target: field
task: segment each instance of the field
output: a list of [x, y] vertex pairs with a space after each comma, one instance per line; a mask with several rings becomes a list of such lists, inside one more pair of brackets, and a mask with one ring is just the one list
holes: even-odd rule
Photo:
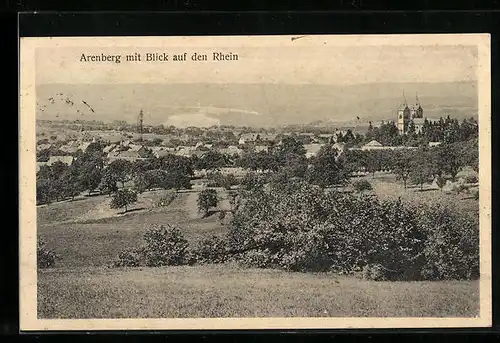
[[[226, 232], [228, 223], [221, 223], [216, 215], [201, 219], [196, 207], [197, 191], [180, 193], [168, 207], [153, 208], [152, 204], [161, 197], [164, 191], [142, 193], [137, 204], [126, 214], [109, 208], [109, 198], [105, 196], [88, 197], [38, 207], [38, 233], [59, 256], [56, 267], [38, 272], [38, 311], [41, 318], [196, 317], [291, 316], [474, 316], [478, 314], [478, 281], [428, 282], [380, 282], [366, 281], [354, 276], [339, 276], [334, 274], [290, 273], [275, 270], [243, 269], [235, 265], [210, 265], [186, 267], [144, 268], [108, 268], [120, 250], [137, 247], [146, 228], [153, 224], [174, 224], [182, 229], [187, 239], [193, 243], [201, 238]], [[478, 211], [478, 202], [468, 195], [443, 192], [428, 187], [423, 192], [413, 188], [405, 190], [390, 174], [365, 177], [373, 184], [375, 194], [385, 197], [402, 197], [403, 201], [442, 202], [458, 206], [465, 211]], [[220, 198], [225, 198], [224, 192], [219, 191]]]
[[207, 266], [125, 269], [83, 268], [72, 269], [58, 268], [39, 273], [39, 316], [46, 318], [134, 318], [203, 317], [224, 317], [351, 316], [472, 316], [478, 313], [478, 282], [372, 282], [328, 274], [292, 273], [271, 270], [245, 269], [224, 265], [208, 265]]

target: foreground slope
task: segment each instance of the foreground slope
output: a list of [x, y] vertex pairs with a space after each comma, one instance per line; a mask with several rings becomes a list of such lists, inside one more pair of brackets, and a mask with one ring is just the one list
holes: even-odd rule
[[477, 281], [419, 282], [376, 282], [324, 273], [291, 273], [273, 270], [245, 269], [230, 265], [204, 265], [189, 267], [141, 268], [121, 269], [89, 268], [68, 269], [62, 268], [40, 271], [38, 283], [38, 314], [40, 318], [156, 318], [187, 317], [318, 317], [377, 316], [404, 317], [408, 316], [423, 317], [472, 317], [479, 314]]

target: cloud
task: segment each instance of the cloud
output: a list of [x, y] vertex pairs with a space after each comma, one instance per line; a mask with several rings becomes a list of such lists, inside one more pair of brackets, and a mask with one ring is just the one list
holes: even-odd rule
[[174, 114], [168, 118], [164, 125], [169, 126], [173, 126], [177, 127], [184, 128], [191, 126], [200, 127], [209, 127], [215, 125], [219, 125], [220, 123], [219, 119], [209, 116], [204, 113], [189, 113], [187, 114]]

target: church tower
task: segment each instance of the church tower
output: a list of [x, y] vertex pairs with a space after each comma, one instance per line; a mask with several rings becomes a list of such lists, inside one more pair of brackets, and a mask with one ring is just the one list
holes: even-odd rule
[[420, 104], [419, 97], [418, 99], [418, 94], [416, 94], [416, 101], [415, 105], [411, 106], [410, 111], [410, 118], [413, 119], [419, 118], [423, 118], [423, 110]]
[[405, 95], [403, 90], [403, 94], [404, 102], [398, 109], [397, 114], [398, 118], [397, 119], [397, 126], [400, 134], [404, 134], [406, 132], [407, 126], [410, 120], [410, 109], [408, 106]]

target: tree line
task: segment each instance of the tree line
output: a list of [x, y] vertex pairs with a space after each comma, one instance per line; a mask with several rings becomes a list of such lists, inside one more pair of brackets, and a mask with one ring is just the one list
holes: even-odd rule
[[[426, 118], [423, 123], [421, 130], [417, 131], [414, 122], [410, 120], [407, 131], [403, 136], [399, 132], [395, 122], [382, 123], [379, 127], [374, 127], [370, 121], [368, 130], [364, 138], [364, 142], [375, 140], [386, 146], [398, 146], [402, 145], [413, 146], [417, 146], [427, 144], [430, 142], [453, 143], [467, 141], [478, 138], [478, 125], [477, 120], [472, 117], [459, 122], [458, 119], [448, 116], [445, 118], [441, 117], [435, 121], [430, 121]], [[342, 141], [350, 142], [354, 139], [350, 136], [346, 138], [342, 136]]]
[[[191, 160], [185, 157], [170, 155], [164, 157], [139, 160], [132, 162], [125, 160], [115, 160], [108, 164], [105, 163], [105, 158], [99, 145], [92, 143], [84, 153], [79, 154], [69, 166], [61, 162], [56, 162], [49, 166], [41, 166], [37, 176], [37, 203], [41, 204], [73, 198], [86, 191], [88, 195], [97, 190], [102, 194], [115, 195], [121, 198], [129, 199], [128, 204], [133, 198], [123, 188], [131, 188], [133, 192], [140, 193], [153, 188], [178, 189], [191, 187], [190, 180], [193, 175]], [[128, 183], [132, 183], [132, 187], [124, 187]]]
[[[372, 150], [363, 150], [349, 149], [342, 152], [336, 149], [332, 143], [323, 145], [315, 156], [307, 158], [305, 149], [302, 143], [294, 137], [285, 137], [280, 145], [268, 151], [247, 151], [241, 156], [235, 155], [231, 156], [215, 151], [209, 151], [200, 157], [194, 155], [190, 158], [176, 155], [169, 155], [130, 162], [125, 160], [116, 160], [107, 165], [99, 143], [92, 143], [86, 152], [77, 154], [71, 167], [57, 161], [51, 166], [42, 166], [37, 174], [37, 200], [40, 204], [71, 198], [83, 192], [90, 193], [98, 188], [101, 193], [112, 195], [127, 183], [132, 183], [135, 191], [140, 193], [153, 188], [176, 189], [190, 188], [190, 182], [195, 170], [206, 170], [214, 172], [225, 167], [240, 167], [247, 170], [264, 172], [272, 175], [273, 180], [302, 178], [313, 184], [323, 187], [342, 185], [348, 182], [350, 177], [360, 171], [367, 172], [373, 175], [378, 171], [389, 171], [395, 173], [405, 186], [409, 180], [421, 186], [434, 179], [450, 176], [453, 180], [463, 167], [469, 166], [478, 172], [478, 138], [463, 142], [444, 143], [436, 147], [430, 147], [423, 145], [416, 149]], [[214, 182], [232, 185], [236, 183], [234, 178], [223, 180], [219, 177], [219, 181], [213, 179]]]

